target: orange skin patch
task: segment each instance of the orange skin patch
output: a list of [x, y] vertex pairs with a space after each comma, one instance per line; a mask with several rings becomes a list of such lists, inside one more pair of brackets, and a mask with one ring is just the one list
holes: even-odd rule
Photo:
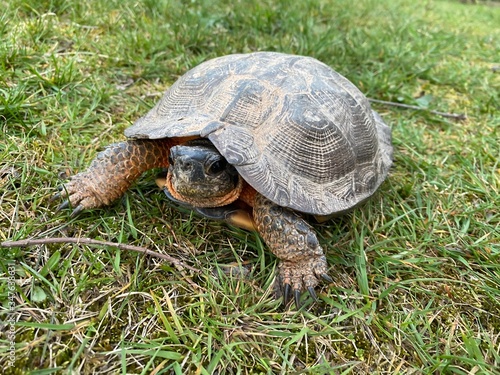
[[246, 182], [244, 182], [244, 185], [239, 197], [239, 199], [246, 203], [249, 207], [254, 207], [256, 194], [257, 194], [256, 190]]

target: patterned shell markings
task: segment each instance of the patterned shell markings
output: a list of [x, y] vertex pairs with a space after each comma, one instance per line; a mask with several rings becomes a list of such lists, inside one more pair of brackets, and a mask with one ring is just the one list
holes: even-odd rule
[[392, 148], [390, 140], [390, 130], [376, 113], [372, 111], [366, 98], [353, 84], [327, 66], [312, 58], [274, 53], [256, 53], [247, 55], [232, 55], [208, 61], [191, 70], [178, 80], [151, 111], [125, 132], [131, 138], [157, 138], [200, 134], [209, 138], [224, 156], [255, 189], [278, 204], [312, 214], [325, 215], [348, 210], [371, 195], [385, 178], [392, 161]]

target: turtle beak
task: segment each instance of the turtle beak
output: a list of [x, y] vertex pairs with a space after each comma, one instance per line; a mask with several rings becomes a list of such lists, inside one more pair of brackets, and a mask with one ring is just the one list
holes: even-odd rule
[[191, 209], [194, 209], [194, 206], [190, 205], [190, 204], [175, 198], [170, 192], [166, 185], [162, 189], [165, 194], [169, 200], [180, 206]]

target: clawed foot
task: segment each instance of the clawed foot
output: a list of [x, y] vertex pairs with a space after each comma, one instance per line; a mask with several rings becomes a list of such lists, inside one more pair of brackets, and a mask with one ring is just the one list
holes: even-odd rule
[[329, 283], [333, 283], [333, 279], [327, 274], [327, 264], [325, 256], [315, 258], [302, 260], [297, 262], [281, 261], [278, 267], [278, 275], [275, 284], [276, 298], [283, 296], [284, 306], [288, 305], [291, 300], [292, 294], [297, 308], [300, 308], [300, 298], [303, 290], [307, 290], [313, 299], [317, 301], [317, 296], [314, 288], [323, 280]]
[[92, 182], [89, 177], [89, 176], [84, 173], [80, 173], [72, 177], [70, 182], [63, 185], [58, 188], [59, 192], [53, 195], [50, 200], [51, 202], [63, 198], [67, 198], [55, 209], [58, 211], [71, 207], [73, 208], [71, 215], [73, 217], [77, 215], [84, 210], [99, 207], [106, 204], [96, 191], [92, 187]]
[[146, 170], [168, 164], [168, 145], [161, 141], [153, 142], [139, 141], [127, 141], [111, 144], [98, 154], [86, 171], [79, 173], [72, 177], [70, 181], [61, 187], [60, 192], [54, 195], [53, 199], [67, 198], [57, 209], [60, 210], [71, 206], [73, 208], [72, 217], [84, 210], [102, 207], [111, 203], [121, 197], [135, 179], [139, 177]]

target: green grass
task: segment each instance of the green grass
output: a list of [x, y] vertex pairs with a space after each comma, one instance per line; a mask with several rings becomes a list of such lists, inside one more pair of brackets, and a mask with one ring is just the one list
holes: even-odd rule
[[[3, 334], [0, 343], [0, 364], [6, 374], [98, 373], [115, 374], [240, 374], [370, 374], [485, 374], [500, 373], [500, 198], [499, 104], [500, 8], [494, 3], [474, 5], [451, 1], [379, 1], [311, 0], [291, 2], [282, 0], [196, 1], [154, 0], [134, 1], [0, 0], [0, 107], [0, 240], [78, 236], [143, 246], [172, 255], [201, 270], [198, 275], [150, 257], [111, 248], [69, 244], [0, 249], [0, 318], [4, 322], [15, 319], [15, 367], [8, 367], [10, 341]], [[70, 218], [68, 211], [57, 212], [48, 198], [65, 177], [84, 169], [102, 147], [123, 137], [123, 130], [152, 107], [166, 88], [188, 69], [213, 56], [260, 50], [273, 50], [316, 57], [346, 76], [370, 97], [468, 115], [467, 121], [458, 122], [425, 112], [373, 105], [392, 126], [396, 160], [389, 178], [369, 203], [340, 219], [316, 226], [336, 283], [319, 290], [320, 302], [313, 304], [304, 296], [304, 310], [283, 310], [271, 295], [276, 261], [256, 235], [175, 210], [155, 187], [152, 172], [140, 179], [121, 201], [111, 207]], [[15, 266], [14, 310], [9, 312], [9, 266]], [[241, 265], [248, 277], [223, 273], [225, 265]]]

